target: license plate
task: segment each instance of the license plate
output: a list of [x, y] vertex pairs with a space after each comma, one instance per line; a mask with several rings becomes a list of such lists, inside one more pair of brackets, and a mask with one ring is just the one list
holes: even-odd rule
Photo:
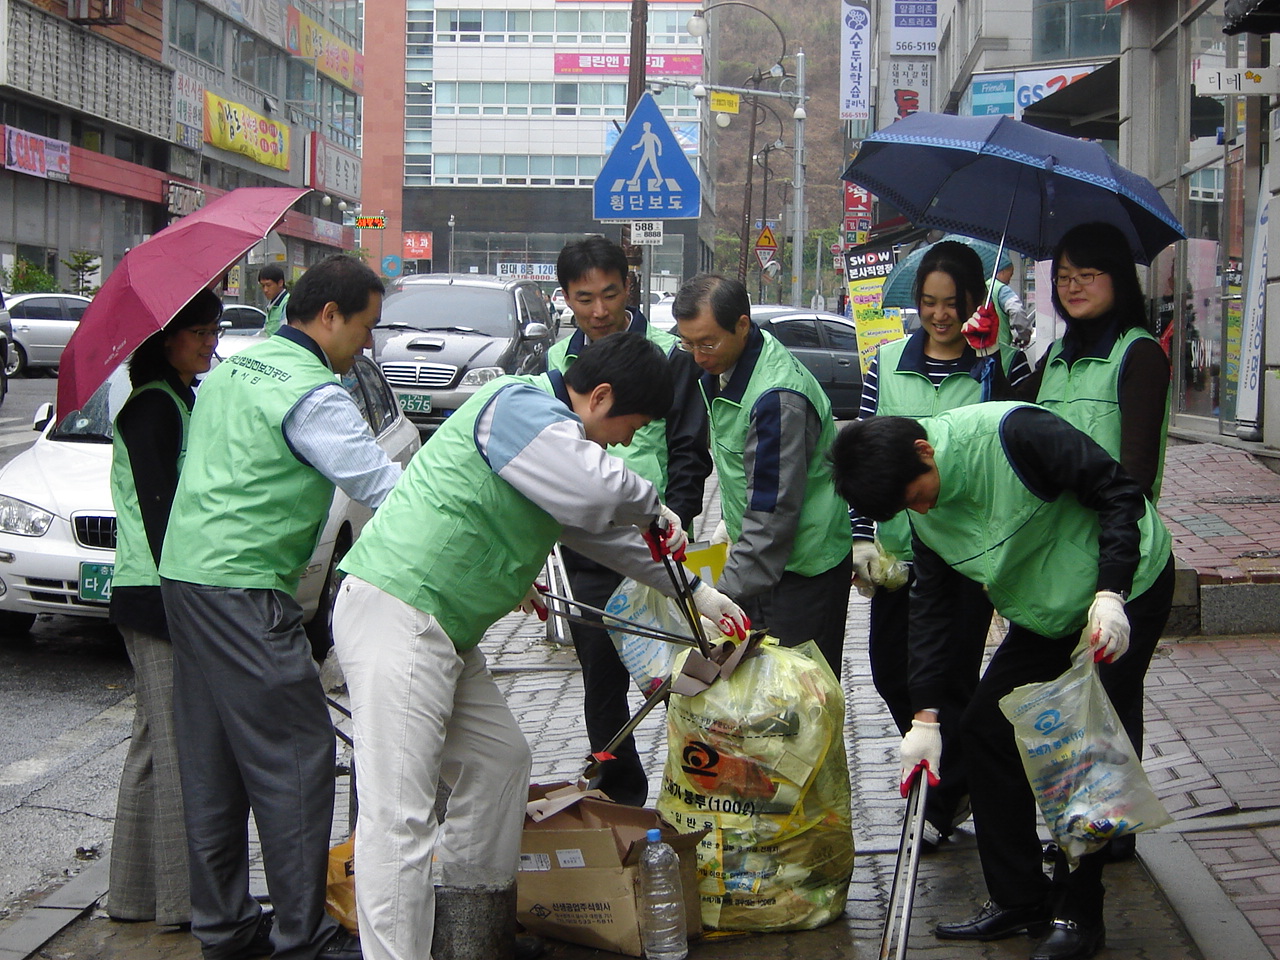
[[80, 564], [79, 599], [86, 602], [108, 604], [111, 600], [114, 565], [107, 563], [89, 563], [85, 562]]
[[400, 393], [397, 397], [403, 409], [406, 413], [430, 413], [432, 409], [431, 399], [431, 395], [413, 394], [406, 394]]

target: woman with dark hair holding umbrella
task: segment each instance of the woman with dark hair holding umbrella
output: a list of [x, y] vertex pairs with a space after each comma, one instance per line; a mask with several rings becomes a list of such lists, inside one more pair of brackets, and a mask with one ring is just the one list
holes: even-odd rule
[[136, 712], [120, 785], [111, 860], [108, 913], [113, 919], [127, 921], [153, 920], [160, 925], [180, 925], [190, 922], [187, 842], [173, 728], [172, 655], [157, 566], [187, 441], [187, 426], [194, 401], [193, 379], [209, 370], [219, 333], [220, 301], [213, 293], [203, 289], [162, 329], [139, 346], [128, 362], [133, 391], [115, 420], [111, 485], [117, 520], [117, 543], [110, 618], [121, 632], [135, 673]]

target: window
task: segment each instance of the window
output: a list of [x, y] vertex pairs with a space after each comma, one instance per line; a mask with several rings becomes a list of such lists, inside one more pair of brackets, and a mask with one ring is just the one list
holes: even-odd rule
[[[232, 32], [233, 72], [236, 77], [269, 92], [274, 92], [276, 84], [276, 58], [271, 45], [252, 34], [235, 28]], [[292, 99], [307, 99], [301, 97]]]
[[191, 0], [173, 0], [170, 36], [170, 42], [182, 50], [220, 69], [223, 65], [223, 50], [224, 22], [206, 7]]
[[856, 331], [852, 324], [845, 324], [823, 320], [820, 323], [832, 349], [846, 351], [857, 351], [857, 344]]
[[797, 319], [770, 324], [768, 328], [784, 346], [800, 348], [816, 348], [821, 346], [816, 321], [811, 319]]
[[64, 320], [60, 297], [35, 297], [13, 304], [10, 309], [11, 318], [15, 320]]
[[1033, 59], [1040, 61], [1119, 54], [1120, 50], [1120, 10], [1106, 12], [1104, 0], [1035, 0], [1032, 11]]

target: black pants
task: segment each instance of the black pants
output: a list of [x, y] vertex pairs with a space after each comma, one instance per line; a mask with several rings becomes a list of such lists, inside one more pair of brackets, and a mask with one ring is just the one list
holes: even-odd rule
[[851, 554], [829, 570], [810, 578], [786, 571], [772, 590], [763, 595], [739, 602], [751, 621], [753, 629], [765, 629], [785, 646], [797, 646], [811, 639], [815, 641], [837, 677], [841, 674], [852, 570]]
[[[1052, 891], [1041, 867], [1041, 846], [1037, 834], [1037, 807], [1020, 759], [1012, 727], [999, 709], [998, 700], [1020, 685], [1054, 679], [1065, 671], [1079, 639], [1077, 634], [1050, 639], [1014, 624], [991, 660], [962, 719], [961, 727], [980, 857], [989, 897], [1002, 907], [1024, 906], [1046, 900]], [[1100, 665], [1100, 677], [1136, 749], [1141, 753], [1143, 679], [1171, 608], [1174, 577], [1172, 558], [1149, 590], [1125, 604], [1131, 628], [1129, 651], [1113, 663]], [[1080, 864], [1054, 893], [1055, 916], [1092, 923], [1101, 920], [1103, 893], [1101, 874], [1106, 858], [1106, 849], [1081, 858]]]
[[[592, 753], [602, 749], [629, 720], [632, 712], [628, 697], [632, 681], [605, 628], [571, 624], [572, 639], [583, 672], [584, 694], [584, 720]], [[648, 781], [632, 735], [628, 737], [612, 751], [616, 759], [605, 763], [596, 786], [616, 801], [642, 807], [648, 795]], [[623, 578], [620, 574], [566, 548], [561, 553], [575, 600], [603, 609]]]
[[[994, 609], [981, 585], [952, 571], [948, 579], [954, 598], [954, 617], [947, 649], [949, 662], [947, 674], [953, 684], [947, 695], [931, 706], [938, 708], [943, 742], [941, 761], [942, 785], [930, 790], [926, 803], [926, 818], [945, 837], [951, 832], [951, 823], [961, 801], [969, 792], [959, 728], [960, 720], [978, 684], [981, 662]], [[889, 710], [898, 729], [903, 735], [910, 729], [914, 714], [909, 691], [908, 638], [911, 590], [916, 582], [913, 571], [906, 585], [892, 592], [879, 587], [871, 601], [869, 653], [873, 682]]]

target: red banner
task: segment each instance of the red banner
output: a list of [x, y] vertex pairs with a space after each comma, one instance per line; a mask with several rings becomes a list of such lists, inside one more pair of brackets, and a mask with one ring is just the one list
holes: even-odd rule
[[433, 233], [429, 231], [407, 232], [403, 232], [403, 258], [407, 260], [412, 259], [433, 259]]

